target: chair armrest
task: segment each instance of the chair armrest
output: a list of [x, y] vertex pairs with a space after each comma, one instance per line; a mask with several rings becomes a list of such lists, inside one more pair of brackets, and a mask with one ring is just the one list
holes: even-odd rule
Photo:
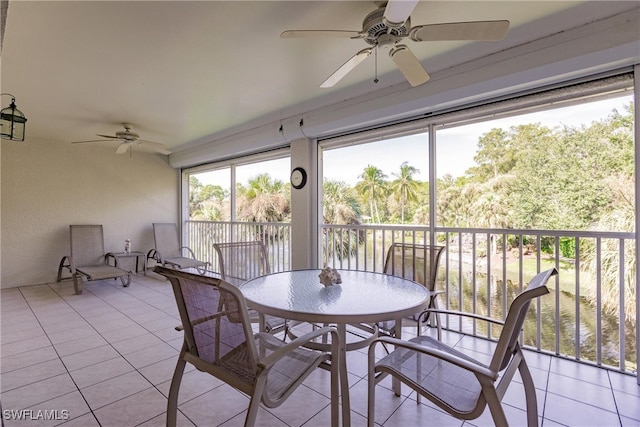
[[[60, 282], [62, 279], [62, 270], [63, 268], [67, 268], [70, 272], [72, 275], [76, 273], [75, 268], [75, 266], [71, 257], [72, 256], [63, 256], [60, 262], [58, 272], [57, 278], [57, 282]], [[65, 261], [67, 262], [65, 265]]]
[[373, 348], [377, 342], [389, 344], [404, 348], [435, 357], [439, 359], [455, 365], [472, 372], [477, 375], [484, 376], [490, 378], [494, 381], [498, 378], [498, 372], [495, 372], [483, 365], [477, 364], [449, 353], [433, 348], [424, 346], [411, 342], [389, 337], [380, 337], [373, 341], [373, 342], [370, 346], [369, 352], [373, 351]]
[[491, 323], [504, 326], [505, 322], [503, 321], [484, 316], [479, 315], [471, 313], [464, 312], [452, 310], [432, 309], [426, 309], [421, 314], [427, 313], [427, 312], [443, 314], [451, 315], [455, 315], [463, 317], [467, 317], [488, 322]]
[[152, 259], [157, 260], [157, 253], [156, 249], [150, 249], [147, 253], [146, 257], [147, 261], [148, 259]]
[[148, 259], [150, 254], [156, 262], [160, 264], [164, 264], [164, 259], [161, 253], [158, 251], [154, 249], [151, 249], [147, 255]]
[[189, 255], [192, 259], [196, 259], [194, 252], [188, 247], [187, 246], [184, 246], [180, 247], [180, 251], [181, 250], [185, 249], [189, 254]]
[[107, 252], [104, 257], [105, 260], [105, 264], [111, 265], [109, 263], [109, 259], [112, 258], [114, 259], [114, 265], [116, 268], [120, 268], [119, 266], [119, 262], [118, 258], [114, 253], [110, 252]]
[[258, 366], [264, 369], [269, 369], [282, 357], [296, 348], [304, 346], [308, 342], [317, 337], [330, 333], [333, 335], [332, 340], [332, 344], [337, 350], [338, 339], [337, 328], [333, 326], [325, 326], [327, 327], [320, 328], [305, 334], [288, 343], [258, 362]]

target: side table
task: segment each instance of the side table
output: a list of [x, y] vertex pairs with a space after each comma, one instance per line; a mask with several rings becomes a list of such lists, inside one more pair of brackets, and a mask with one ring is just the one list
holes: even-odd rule
[[144, 275], [146, 275], [146, 256], [144, 252], [136, 251], [131, 251], [129, 252], [117, 252], [115, 253], [111, 252], [106, 254], [107, 260], [108, 262], [109, 258], [114, 258], [114, 261], [117, 267], [118, 266], [120, 258], [125, 258], [136, 257], [136, 265], [135, 272], [138, 273], [139, 271], [139, 260], [142, 259], [142, 263], [143, 271]]

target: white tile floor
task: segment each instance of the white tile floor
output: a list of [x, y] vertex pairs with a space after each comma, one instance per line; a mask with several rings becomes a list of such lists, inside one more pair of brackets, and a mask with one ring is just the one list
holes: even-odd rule
[[[129, 288], [123, 288], [117, 281], [86, 282], [83, 296], [75, 296], [71, 281], [1, 290], [1, 399], [5, 425], [50, 426], [160, 426], [165, 424], [166, 398], [182, 337], [174, 328], [179, 322], [170, 284], [153, 273], [147, 276], [137, 275]], [[633, 377], [527, 351], [527, 360], [533, 372], [538, 398], [540, 424], [544, 426], [640, 426], [640, 388]], [[182, 426], [241, 426], [249, 399], [214, 378], [188, 367], [181, 387], [178, 424]], [[325, 426], [329, 424], [329, 372], [317, 370], [284, 405], [273, 410], [260, 410], [257, 425], [272, 426]], [[424, 401], [418, 406], [413, 394], [398, 398], [383, 388], [378, 388], [376, 422], [384, 426], [463, 425]], [[351, 392], [352, 425], [366, 426], [366, 355], [365, 350], [349, 352], [348, 363]], [[520, 383], [513, 382], [504, 399], [505, 409], [511, 425], [523, 425], [525, 421], [523, 390]], [[477, 355], [486, 354], [490, 343], [450, 333], [445, 339]], [[465, 425], [492, 425], [490, 414], [486, 411], [480, 418]], [[26, 421], [15, 420], [16, 416], [29, 417]]]

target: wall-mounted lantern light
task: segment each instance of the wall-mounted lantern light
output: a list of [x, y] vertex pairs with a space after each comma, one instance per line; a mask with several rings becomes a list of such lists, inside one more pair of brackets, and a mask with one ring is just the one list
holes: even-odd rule
[[25, 133], [25, 126], [27, 119], [21, 111], [17, 109], [14, 96], [8, 93], [2, 93], [0, 96], [8, 95], [12, 97], [11, 104], [6, 108], [0, 109], [0, 128], [1, 138], [14, 141], [24, 141]]

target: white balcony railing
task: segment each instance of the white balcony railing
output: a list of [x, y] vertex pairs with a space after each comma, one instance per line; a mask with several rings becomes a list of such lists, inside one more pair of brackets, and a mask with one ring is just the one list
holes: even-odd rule
[[[321, 264], [343, 269], [382, 271], [388, 247], [395, 242], [437, 244], [446, 247], [440, 265], [437, 287], [445, 292], [439, 306], [455, 310], [460, 309], [501, 319], [513, 298], [537, 272], [556, 266], [560, 273], [550, 284], [551, 294], [543, 297], [530, 309], [522, 336], [524, 345], [542, 352], [631, 374], [636, 372], [635, 287], [635, 238], [633, 233], [578, 231], [448, 228], [390, 225], [321, 225]], [[211, 243], [218, 242], [261, 239], [267, 244], [273, 272], [290, 269], [290, 225], [281, 223], [246, 223], [187, 221], [188, 241], [198, 256], [218, 265]], [[494, 328], [489, 329], [480, 323], [459, 323], [459, 318], [443, 319], [446, 328], [475, 336], [495, 339], [500, 332]]]

